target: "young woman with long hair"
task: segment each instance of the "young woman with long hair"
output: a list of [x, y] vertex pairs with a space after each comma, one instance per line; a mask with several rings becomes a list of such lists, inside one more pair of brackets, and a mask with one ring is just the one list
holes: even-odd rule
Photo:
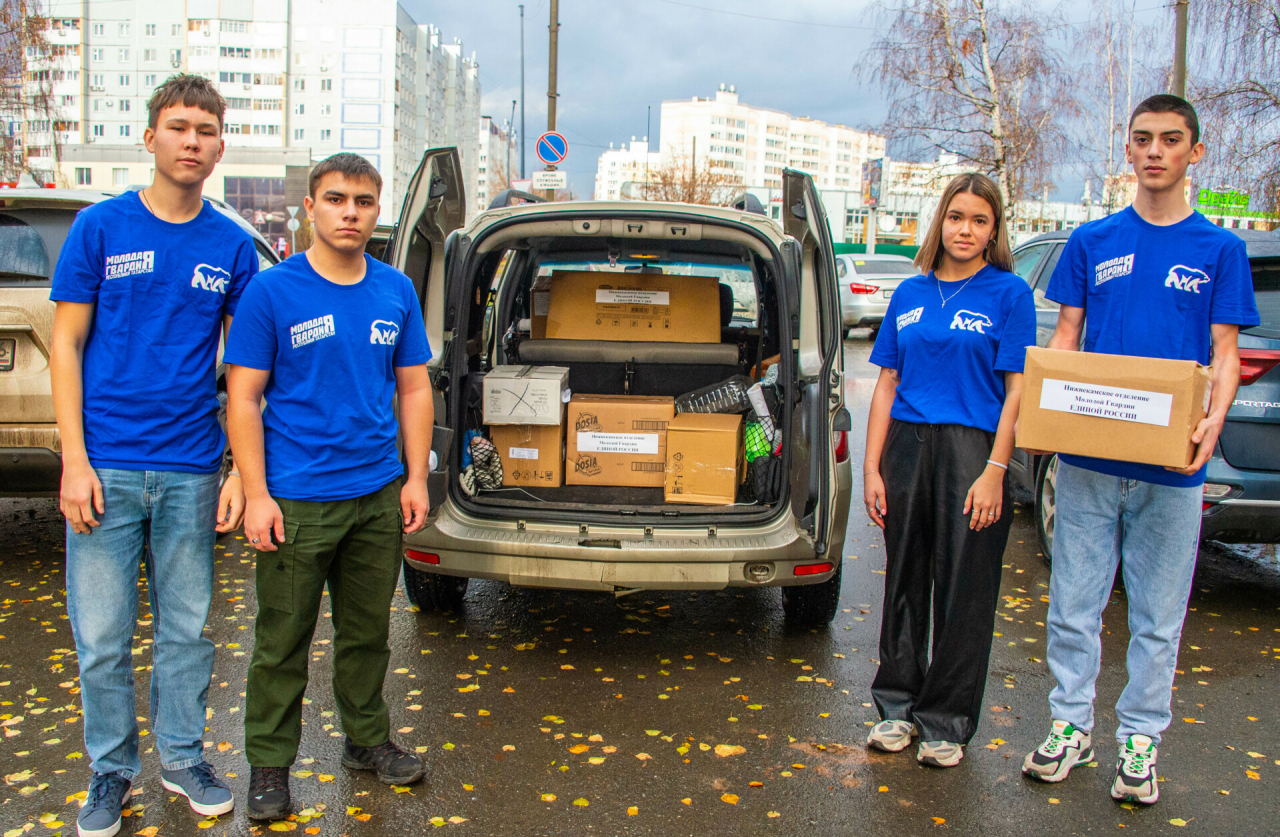
[[919, 736], [918, 762], [943, 768], [958, 765], [977, 726], [987, 672], [1002, 562], [1013, 514], [1005, 473], [1013, 448], [1026, 346], [1035, 345], [1035, 314], [1030, 287], [1014, 273], [1003, 203], [996, 183], [982, 174], [963, 174], [948, 184], [915, 263], [925, 273], [904, 281], [894, 293], [870, 359], [882, 368], [871, 401], [864, 465], [864, 498], [869, 518], [883, 529], [888, 559], [879, 651], [880, 665], [871, 690], [882, 720], [870, 732], [868, 746], [887, 752], [900, 752]]

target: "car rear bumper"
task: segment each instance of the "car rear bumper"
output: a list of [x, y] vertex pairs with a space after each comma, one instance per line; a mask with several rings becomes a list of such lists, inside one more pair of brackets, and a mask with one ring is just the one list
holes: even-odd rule
[[[608, 591], [623, 589], [669, 590], [801, 585], [826, 581], [833, 574], [844, 540], [832, 541], [831, 557], [815, 555], [812, 541], [796, 529], [790, 514], [783, 514], [768, 524], [742, 529], [666, 529], [633, 525], [600, 527], [483, 520], [463, 514], [450, 502], [446, 502], [433, 522], [422, 531], [405, 539], [406, 561], [417, 570], [447, 575], [500, 580], [516, 586]], [[833, 562], [830, 571], [796, 576], [796, 566]], [[748, 574], [748, 566], [767, 565], [764, 579]], [[415, 552], [435, 555], [439, 563], [429, 563], [411, 555]]]
[[878, 326], [884, 320], [888, 305], [887, 300], [882, 302], [865, 302], [845, 303], [842, 307], [842, 317], [843, 325], [847, 328], [870, 327]]
[[11, 497], [44, 496], [58, 496], [62, 469], [59, 438], [56, 425], [2, 425], [0, 429], [0, 496]]
[[1218, 454], [1210, 462], [1206, 475], [1206, 485], [1227, 485], [1231, 489], [1224, 499], [1210, 503], [1203, 513], [1201, 538], [1231, 543], [1280, 543], [1280, 471], [1244, 470], [1235, 468]]

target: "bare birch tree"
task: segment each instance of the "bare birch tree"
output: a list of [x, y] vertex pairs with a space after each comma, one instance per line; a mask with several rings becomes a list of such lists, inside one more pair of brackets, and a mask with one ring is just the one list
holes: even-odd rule
[[705, 157], [695, 163], [691, 156], [673, 153], [665, 155], [661, 166], [649, 170], [646, 182], [636, 184], [636, 190], [643, 200], [680, 202], [703, 205], [726, 206], [743, 190], [743, 181], [740, 175], [715, 166]]
[[957, 155], [963, 163], [994, 177], [1012, 214], [1017, 212], [1017, 202], [1047, 187], [1063, 141], [1062, 121], [1071, 108], [1055, 31], [1061, 24], [1056, 14], [997, 0], [880, 0], [878, 18], [887, 33], [875, 42], [854, 70], [862, 80], [880, 85], [891, 108], [882, 128], [890, 139], [917, 149], [922, 146]]
[[53, 92], [55, 70], [54, 51], [46, 35], [50, 22], [41, 13], [41, 6], [34, 0], [0, 0], [0, 179], [11, 182], [24, 173], [30, 174], [40, 182], [50, 182], [55, 178], [61, 147], [59, 136], [59, 112]]
[[1190, 8], [1189, 89], [1201, 114], [1208, 147], [1206, 159], [1201, 165], [1200, 180], [1213, 179], [1217, 185], [1230, 185], [1248, 192], [1256, 199], [1254, 206], [1270, 212], [1280, 211], [1280, 0], [1193, 0]]

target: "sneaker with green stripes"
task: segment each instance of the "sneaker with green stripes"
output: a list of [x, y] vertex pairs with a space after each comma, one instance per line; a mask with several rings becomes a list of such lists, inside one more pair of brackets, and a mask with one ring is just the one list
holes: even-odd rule
[[1054, 783], [1064, 780], [1075, 765], [1092, 762], [1094, 755], [1089, 732], [1079, 730], [1066, 721], [1054, 720], [1048, 736], [1040, 746], [1026, 756], [1022, 770], [1025, 775], [1045, 782]]
[[1159, 798], [1158, 781], [1155, 768], [1157, 757], [1157, 748], [1152, 738], [1140, 734], [1130, 735], [1120, 749], [1117, 767], [1117, 775], [1111, 789], [1111, 796], [1118, 801], [1138, 802], [1145, 804], [1154, 804]]

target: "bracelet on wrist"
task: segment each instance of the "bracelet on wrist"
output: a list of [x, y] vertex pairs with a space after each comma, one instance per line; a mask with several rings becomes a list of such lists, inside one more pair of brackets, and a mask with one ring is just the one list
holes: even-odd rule
[[866, 475], [879, 474], [878, 470], [872, 469], [874, 470], [864, 470], [863, 475], [866, 476]]
[[240, 472], [237, 470], [232, 469], [228, 474], [228, 477], [232, 476], [239, 477], [241, 476]]
[[987, 459], [987, 464], [993, 465], [1005, 471], [1009, 470], [1008, 469], [1008, 465], [997, 462], [991, 459]]

